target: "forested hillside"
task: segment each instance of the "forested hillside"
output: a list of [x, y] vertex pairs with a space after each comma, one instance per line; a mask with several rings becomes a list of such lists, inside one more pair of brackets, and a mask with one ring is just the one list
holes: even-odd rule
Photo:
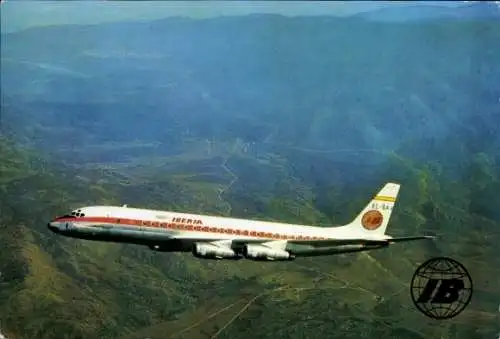
[[[406, 23], [366, 22], [359, 18], [286, 18], [275, 15], [203, 20], [174, 19], [151, 22], [39, 28], [2, 36], [0, 179], [0, 331], [10, 338], [304, 338], [493, 338], [499, 331], [500, 259], [495, 253], [500, 240], [498, 197], [500, 189], [500, 82], [499, 23], [486, 21]], [[188, 254], [155, 253], [146, 247], [75, 240], [54, 235], [46, 228], [47, 220], [78, 206], [127, 203], [132, 206], [324, 225], [347, 223], [386, 181], [399, 181], [403, 188], [388, 229], [390, 235], [439, 234], [437, 241], [400, 244], [378, 251], [273, 263], [199, 260]], [[475, 282], [472, 304], [458, 317], [442, 323], [427, 318], [415, 309], [409, 295], [409, 283], [417, 264], [434, 255], [451, 256], [467, 266]]]

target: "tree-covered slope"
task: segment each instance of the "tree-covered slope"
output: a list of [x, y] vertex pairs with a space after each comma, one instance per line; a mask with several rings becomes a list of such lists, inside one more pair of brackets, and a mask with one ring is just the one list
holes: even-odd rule
[[[476, 200], [483, 207], [492, 206], [482, 190], [487, 186], [498, 187], [498, 168], [479, 155], [470, 168], [476, 180], [453, 183], [427, 169], [395, 156], [385, 170], [371, 178], [379, 180], [395, 171], [404, 188], [389, 231], [396, 236], [433, 231], [444, 235], [438, 242], [405, 244], [377, 252], [298, 260], [291, 263], [216, 262], [200, 260], [188, 255], [155, 253], [139, 246], [87, 242], [55, 236], [46, 229], [46, 220], [75, 206], [91, 203], [118, 203], [129, 198], [143, 199], [141, 206], [179, 209], [178, 202], [185, 201], [183, 208], [203, 212], [210, 206], [217, 212], [216, 204], [201, 184], [194, 187], [180, 179], [150, 177], [153, 182], [124, 185], [112, 177], [106, 182], [96, 183], [90, 174], [80, 171], [76, 177], [73, 170], [55, 164], [2, 139], [1, 206], [2, 246], [5, 250], [0, 257], [1, 285], [1, 329], [16, 338], [153, 337], [208, 337], [221, 330], [220, 338], [245, 338], [252, 334], [261, 337], [362, 337], [384, 336], [425, 338], [440, 336], [452, 338], [478, 337], [494, 331], [498, 294], [499, 264], [494, 245], [499, 241], [498, 220], [472, 205]], [[416, 264], [431, 255], [451, 255], [469, 267], [476, 287], [473, 303], [461, 316], [443, 326], [428, 320], [414, 309], [409, 298], [408, 285]], [[248, 206], [247, 217], [258, 216], [251, 206], [263, 206], [260, 216], [285, 220], [313, 221], [323, 214], [309, 202], [296, 203], [295, 190], [282, 191], [263, 201], [256, 188], [249, 188], [245, 198], [230, 200]], [[347, 187], [336, 194], [334, 201], [321, 201], [331, 206], [322, 220], [343, 221], [360, 208], [375, 188], [371, 185], [353, 190]], [[284, 175], [282, 179], [294, 188], [294, 177]], [[340, 218], [332, 214], [336, 211], [345, 211]], [[232, 161], [243, 161], [236, 155]]]

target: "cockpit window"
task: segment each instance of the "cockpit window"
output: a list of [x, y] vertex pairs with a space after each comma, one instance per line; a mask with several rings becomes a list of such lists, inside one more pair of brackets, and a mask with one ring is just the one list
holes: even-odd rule
[[75, 210], [71, 212], [71, 215], [74, 217], [84, 217], [85, 215], [86, 214], [81, 212], [83, 211], [81, 209], [79, 210]]
[[71, 214], [72, 215], [67, 217], [83, 217], [86, 215], [83, 213], [81, 213], [81, 210], [75, 210], [77, 211], [72, 211]]

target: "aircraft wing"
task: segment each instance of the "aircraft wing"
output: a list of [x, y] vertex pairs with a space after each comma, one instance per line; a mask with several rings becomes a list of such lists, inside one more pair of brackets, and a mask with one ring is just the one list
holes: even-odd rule
[[[254, 244], [279, 243], [282, 244], [288, 243], [289, 244], [310, 246], [316, 248], [341, 246], [346, 245], [366, 245], [371, 246], [384, 245], [388, 245], [392, 243], [435, 238], [434, 236], [413, 236], [411, 237], [404, 237], [380, 239], [354, 238], [346, 239], [333, 239], [312, 240], [308, 239], [300, 240], [280, 240], [276, 241], [265, 239], [238, 239], [202, 238], [198, 239], [201, 242], [219, 243], [225, 245], [230, 243], [239, 245]], [[193, 240], [192, 237], [175, 236], [171, 239], [184, 240]]]
[[386, 240], [390, 243], [409, 241], [420, 240], [426, 239], [431, 240], [436, 238], [436, 236], [413, 236], [409, 237], [405, 237], [391, 238]]
[[411, 237], [405, 237], [382, 239], [378, 240], [361, 238], [357, 239], [337, 239], [315, 240], [291, 240], [286, 242], [291, 244], [302, 245], [307, 245], [318, 248], [323, 247], [329, 247], [345, 245], [384, 245], [399, 242], [401, 242], [436, 238], [432, 236], [413, 236]]
[[[316, 248], [340, 246], [345, 245], [388, 245], [392, 243], [428, 239], [434, 239], [434, 236], [412, 236], [410, 237], [404, 237], [381, 239], [352, 238], [350, 239], [335, 239], [313, 240], [289, 240], [273, 241], [275, 242], [309, 246]], [[229, 241], [234, 244], [244, 245], [247, 244], [260, 244], [273, 242], [272, 240], [262, 239], [227, 239], [223, 240], [217, 239], [202, 239], [207, 242], [225, 241]]]

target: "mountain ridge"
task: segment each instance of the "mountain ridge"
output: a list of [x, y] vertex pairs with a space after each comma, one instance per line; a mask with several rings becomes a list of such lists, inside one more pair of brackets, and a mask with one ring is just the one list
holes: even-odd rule
[[[499, 37], [496, 23], [437, 23], [394, 30], [386, 23], [365, 23], [360, 26], [350, 19], [332, 19], [321, 25], [315, 19], [283, 18], [279, 26], [268, 18], [264, 27], [248, 17], [245, 24], [234, 26], [226, 21], [196, 22], [194, 26], [176, 31], [163, 27], [165, 35], [144, 39], [141, 31], [130, 36], [127, 41], [116, 39], [108, 30], [96, 26], [93, 33], [64, 30], [63, 36], [55, 34], [40, 47], [29, 35], [19, 34], [2, 49], [2, 59], [21, 60], [29, 57], [31, 63], [3, 62], [3, 129], [31, 128], [30, 138], [52, 145], [73, 142], [73, 147], [83, 143], [102, 143], [109, 139], [129, 141], [131, 133], [146, 143], [159, 141], [172, 149], [186, 137], [200, 140], [243, 138], [245, 142], [258, 142], [270, 137], [293, 146], [318, 149], [345, 148], [378, 148], [389, 151], [406, 139], [427, 134], [430, 139], [439, 139], [446, 129], [474, 115], [474, 97], [490, 93], [491, 98], [484, 98], [481, 108], [488, 114], [499, 108], [495, 95], [499, 90], [495, 77], [500, 71], [495, 65], [494, 41]], [[95, 53], [110, 53], [114, 45], [125, 54], [97, 59]], [[137, 59], [137, 54], [158, 56], [145, 63]], [[258, 40], [248, 25], [261, 27]], [[66, 33], [80, 38], [67, 45]], [[448, 54], [451, 49], [456, 53], [454, 63], [449, 63]], [[281, 24], [290, 27], [289, 34], [277, 29]], [[288, 115], [292, 115], [301, 123], [288, 123]], [[67, 69], [70, 73], [52, 72], [55, 67]], [[419, 52], [409, 53], [415, 45], [423, 46]], [[34, 75], [42, 79], [33, 85], [30, 80]], [[133, 25], [147, 32], [149, 25]], [[87, 78], [73, 76], [71, 72], [84, 74]], [[388, 121], [392, 121], [398, 128], [389, 128]], [[394, 69], [394, 63], [401, 63], [402, 68]], [[221, 55], [227, 55], [227, 62], [222, 62]], [[101, 46], [100, 41], [115, 41]], [[240, 35], [228, 34], [231, 29]], [[233, 99], [226, 100], [229, 92]], [[437, 120], [434, 111], [440, 112]]]
[[[500, 3], [497, 1], [464, 1], [463, 4], [450, 6], [444, 5], [429, 5], [425, 3], [418, 3], [414, 2], [406, 5], [390, 6], [383, 6], [378, 8], [366, 9], [347, 15], [338, 15], [334, 13], [326, 13], [322, 15], [317, 14], [309, 16], [318, 19], [326, 19], [330, 18], [343, 19], [361, 18], [367, 20], [372, 20], [392, 22], [398, 22], [420, 20], [450, 19], [454, 20], [469, 19], [497, 19], [500, 15]], [[119, 21], [103, 22], [92, 24], [64, 24], [48, 25], [46, 24], [14, 31], [17, 32], [46, 27], [71, 26], [88, 26], [103, 25], [119, 23], [140, 23], [167, 20], [178, 23], [184, 23], [192, 21], [197, 21], [225, 19], [235, 19], [240, 20], [248, 17], [253, 18], [258, 17], [279, 18], [283, 17], [288, 18], [305, 17], [307, 16], [282, 14], [276, 13], [250, 13], [243, 15], [222, 15], [218, 17], [199, 18], [195, 18], [184, 15], [170, 16], [163, 18], [145, 19], [141, 20], [125, 19]], [[1, 31], [2, 36], [13, 32], [8, 31]]]
[[358, 18], [362, 18], [368, 20], [387, 22], [408, 22], [413, 23], [425, 21], [440, 20], [500, 20], [500, 7], [497, 1], [478, 1], [471, 4], [465, 4], [461, 6], [435, 6], [411, 4], [407, 6], [389, 6], [366, 12], [355, 14], [353, 16]]

